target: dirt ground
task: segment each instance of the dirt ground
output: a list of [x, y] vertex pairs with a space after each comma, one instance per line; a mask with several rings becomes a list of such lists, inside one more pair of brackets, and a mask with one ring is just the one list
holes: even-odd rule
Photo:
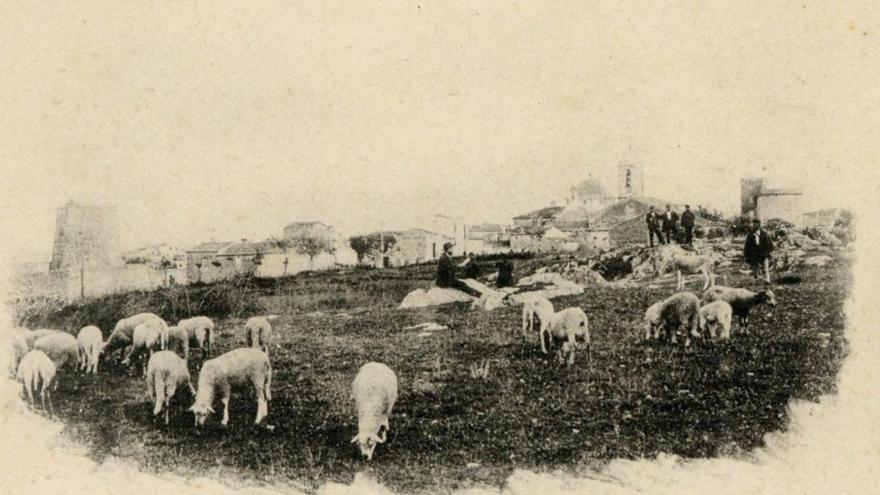
[[[802, 274], [802, 282], [772, 287], [780, 305], [754, 309], [749, 336], [734, 332], [731, 342], [697, 344], [689, 351], [666, 344], [643, 343], [641, 318], [647, 305], [674, 292], [669, 279], [656, 289], [589, 288], [584, 294], [553, 300], [555, 307], [579, 306], [589, 314], [593, 345], [591, 361], [581, 354], [572, 369], [560, 366], [540, 353], [537, 336], [519, 337], [520, 307], [504, 308], [488, 313], [468, 310], [467, 304], [412, 310], [394, 309], [407, 290], [425, 285], [432, 268], [419, 267], [387, 273], [308, 274], [242, 294], [266, 312], [282, 314], [275, 324], [273, 397], [267, 422], [274, 430], [252, 426], [257, 407], [249, 389], [233, 393], [230, 425], [223, 429], [216, 414], [201, 431], [194, 427], [188, 394], [180, 391], [169, 427], [153, 419], [143, 380], [110, 363], [102, 364], [98, 377], [62, 374], [62, 386], [56, 396], [56, 408], [68, 436], [88, 446], [93, 457], [119, 456], [150, 470], [207, 476], [239, 475], [251, 481], [292, 481], [312, 490], [328, 481], [350, 482], [356, 472], [366, 469], [391, 489], [428, 492], [486, 484], [500, 486], [515, 468], [575, 471], [616, 458], [652, 457], [663, 451], [690, 458], [742, 453], [761, 445], [765, 433], [787, 427], [787, 403], [793, 399], [811, 400], [835, 391], [835, 378], [845, 352], [843, 304], [846, 297], [847, 266], [839, 264]], [[397, 372], [401, 387], [387, 443], [379, 446], [371, 462], [360, 459], [357, 447], [349, 443], [357, 428], [349, 386], [360, 364], [381, 360]], [[218, 334], [214, 355], [242, 345], [244, 315], [217, 320]], [[402, 327], [432, 321], [449, 327], [426, 336]], [[747, 277], [732, 275], [727, 284], [760, 288]], [[198, 357], [189, 362], [195, 384], [202, 360]], [[489, 364], [485, 378], [471, 372], [472, 365]]]

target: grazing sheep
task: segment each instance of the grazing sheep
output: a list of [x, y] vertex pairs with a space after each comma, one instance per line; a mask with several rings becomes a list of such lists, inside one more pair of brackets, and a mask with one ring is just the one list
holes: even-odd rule
[[351, 385], [352, 391], [351, 395], [355, 402], [358, 419], [358, 434], [352, 438], [351, 443], [358, 443], [362, 455], [368, 460], [371, 460], [376, 445], [387, 441], [387, 434], [390, 428], [389, 417], [398, 396], [398, 380], [396, 374], [384, 364], [375, 362], [370, 362], [362, 365]]
[[232, 386], [243, 386], [250, 382], [255, 389], [258, 405], [255, 424], [259, 424], [268, 414], [268, 403], [271, 399], [271, 384], [272, 370], [268, 355], [264, 352], [254, 348], [238, 348], [204, 362], [199, 375], [197, 391], [194, 404], [189, 409], [194, 413], [196, 426], [203, 425], [208, 415], [215, 412], [213, 408], [215, 390], [219, 388], [222, 393], [221, 399], [224, 405], [222, 425], [227, 426], [229, 419], [229, 404]]
[[40, 350], [31, 350], [22, 359], [18, 367], [16, 378], [22, 385], [33, 407], [34, 401], [33, 395], [35, 391], [39, 390], [43, 409], [46, 410], [46, 402], [48, 399], [50, 413], [54, 412], [51, 398], [50, 385], [53, 389], [57, 389], [58, 383], [56, 379], [56, 366], [47, 354]]
[[55, 332], [35, 340], [34, 349], [42, 351], [52, 360], [58, 370], [70, 364], [75, 369], [79, 362], [79, 347], [76, 338], [72, 335], [65, 332]]
[[672, 265], [677, 275], [677, 290], [682, 291], [685, 286], [683, 277], [683, 273], [691, 274], [702, 273], [705, 281], [703, 288], [704, 292], [709, 287], [713, 285], [715, 277], [714, 272], [716, 261], [715, 257], [711, 255], [681, 254], [676, 253], [672, 257]]
[[186, 330], [178, 326], [173, 326], [168, 329], [168, 344], [167, 349], [176, 353], [185, 360], [188, 360], [189, 354], [189, 336]]
[[103, 339], [102, 334], [99, 328], [95, 326], [86, 326], [80, 330], [77, 336], [77, 340], [79, 356], [80, 369], [96, 374], [100, 355], [103, 344]]
[[35, 342], [39, 339], [45, 336], [50, 335], [54, 333], [58, 333], [58, 330], [46, 329], [37, 329], [25, 334], [25, 338], [30, 349], [33, 349]]
[[646, 333], [645, 340], [654, 339], [658, 338], [662, 328], [661, 313], [661, 309], [663, 305], [663, 301], [660, 301], [653, 304], [646, 310], [644, 318], [646, 329]]
[[210, 318], [203, 316], [198, 316], [179, 321], [177, 326], [185, 330], [190, 339], [188, 345], [190, 349], [200, 348], [202, 351], [202, 358], [205, 359], [210, 353], [213, 336], [215, 327], [213, 322]]
[[102, 352], [108, 357], [120, 349], [120, 354], [124, 354], [124, 350], [132, 344], [134, 328], [148, 320], [155, 318], [160, 320], [160, 317], [152, 313], [141, 313], [119, 320], [104, 345]]
[[[127, 366], [131, 364], [134, 357], [140, 357], [144, 352], [148, 352], [151, 357], [154, 352], [167, 346], [168, 326], [161, 318], [152, 318], [145, 321], [134, 328], [132, 336], [132, 344], [129, 352], [122, 364]], [[143, 373], [146, 374], [146, 362], [143, 362]]]
[[732, 307], [726, 301], [718, 300], [702, 306], [699, 311], [699, 327], [702, 333], [708, 327], [713, 340], [717, 337], [716, 328], [721, 327], [721, 339], [729, 339], [732, 319]]
[[272, 336], [272, 327], [267, 318], [260, 316], [249, 318], [245, 325], [246, 338], [248, 347], [259, 348], [268, 354]]
[[551, 315], [548, 324], [541, 327], [540, 336], [542, 351], [547, 354], [546, 346], [552, 341], [565, 341], [558, 351], [558, 358], [563, 361], [563, 354], [568, 352], [569, 356], [568, 361], [569, 366], [573, 364], [578, 341], [585, 341], [588, 353], [590, 349], [590, 338], [588, 318], [582, 309], [574, 307], [564, 309]]
[[187, 386], [192, 396], [196, 394], [192, 384], [190, 374], [185, 360], [171, 351], [166, 350], [157, 352], [150, 357], [147, 367], [146, 382], [149, 395], [155, 402], [153, 412], [154, 416], [159, 415], [164, 409], [165, 415], [165, 424], [169, 424], [169, 417], [170, 401], [179, 386]]
[[673, 295], [662, 302], [660, 309], [660, 321], [662, 326], [670, 340], [673, 344], [677, 343], [676, 330], [682, 330], [685, 336], [685, 347], [689, 347], [691, 335], [696, 338], [702, 336], [699, 332], [699, 309], [700, 303], [698, 297], [689, 292], [681, 292]]
[[535, 318], [537, 317], [541, 328], [546, 327], [555, 311], [551, 302], [545, 298], [538, 296], [526, 300], [523, 304], [522, 323], [522, 335], [525, 336], [528, 331], [533, 332], [535, 328]]
[[4, 335], [0, 342], [0, 363], [2, 363], [9, 377], [14, 378], [16, 374], [17, 367], [21, 359], [28, 351], [27, 343], [23, 336], [11, 333]]
[[755, 306], [764, 303], [768, 304], [775, 307], [777, 305], [775, 296], [771, 290], [762, 290], [757, 293], [743, 288], [734, 288], [722, 286], [715, 286], [705, 292], [702, 299], [704, 303], [710, 303], [716, 301], [724, 301], [731, 305], [733, 315], [737, 317], [742, 328], [743, 333], [748, 333], [748, 318], [750, 310]]

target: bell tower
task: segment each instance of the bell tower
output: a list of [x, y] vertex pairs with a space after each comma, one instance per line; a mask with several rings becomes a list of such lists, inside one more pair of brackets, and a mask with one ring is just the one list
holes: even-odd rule
[[644, 196], [644, 184], [643, 167], [640, 163], [626, 162], [622, 162], [618, 164], [618, 197], [622, 198], [639, 197]]

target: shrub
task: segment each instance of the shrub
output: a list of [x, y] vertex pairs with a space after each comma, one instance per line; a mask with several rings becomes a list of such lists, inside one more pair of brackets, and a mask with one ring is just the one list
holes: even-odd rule
[[732, 236], [744, 236], [751, 232], [753, 219], [750, 215], [740, 215], [735, 217], [730, 221], [729, 230]]
[[772, 218], [763, 223], [763, 227], [773, 238], [781, 238], [786, 237], [789, 233], [794, 231], [795, 227], [792, 223], [782, 219], [776, 218]]

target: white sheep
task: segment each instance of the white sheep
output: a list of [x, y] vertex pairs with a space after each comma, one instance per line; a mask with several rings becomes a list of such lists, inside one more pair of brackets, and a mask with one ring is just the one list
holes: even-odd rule
[[100, 355], [103, 344], [103, 337], [100, 329], [96, 326], [91, 325], [82, 328], [77, 335], [78, 353], [79, 357], [80, 369], [96, 374]]
[[755, 292], [742, 288], [734, 288], [722, 286], [715, 286], [705, 292], [702, 299], [704, 303], [709, 303], [720, 300], [726, 302], [731, 305], [733, 315], [737, 317], [742, 329], [743, 333], [748, 333], [748, 319], [750, 310], [755, 306], [760, 304], [765, 303], [771, 306], [776, 306], [776, 300], [775, 296], [771, 290], [766, 289]]
[[381, 363], [371, 362], [362, 365], [351, 385], [351, 395], [355, 402], [358, 420], [358, 434], [352, 438], [351, 443], [357, 443], [363, 456], [369, 461], [377, 444], [386, 442], [390, 427], [389, 418], [398, 396], [398, 380], [396, 374], [387, 366]]
[[663, 301], [660, 301], [653, 304], [647, 309], [644, 316], [644, 320], [646, 328], [645, 340], [654, 339], [658, 338], [662, 328], [661, 313], [661, 309], [663, 305]]
[[155, 318], [162, 319], [153, 313], [146, 313], [141, 313], [119, 320], [102, 348], [104, 355], [108, 357], [118, 350], [122, 354], [125, 348], [131, 346], [133, 337], [134, 328], [148, 320]]
[[79, 347], [76, 338], [72, 335], [65, 332], [54, 332], [40, 338], [35, 341], [33, 349], [42, 351], [52, 360], [58, 370], [70, 364], [75, 370], [79, 360]]
[[268, 354], [272, 336], [272, 327], [268, 318], [260, 316], [250, 317], [246, 322], [245, 327], [247, 346], [254, 348], [259, 348]]
[[713, 339], [717, 337], [716, 329], [720, 327], [721, 330], [720, 335], [721, 339], [729, 339], [732, 320], [732, 308], [730, 304], [725, 301], [719, 300], [702, 306], [699, 311], [699, 327], [702, 332], [708, 328]]
[[189, 348], [192, 349], [198, 348], [202, 350], [202, 358], [205, 359], [210, 353], [215, 326], [212, 320], [205, 316], [197, 316], [191, 318], [180, 320], [177, 326], [185, 330], [189, 338]]
[[526, 300], [523, 304], [522, 323], [522, 333], [524, 337], [529, 332], [534, 332], [535, 326], [535, 318], [537, 318], [541, 327], [546, 327], [555, 311], [552, 303], [544, 297], [536, 296]]
[[[164, 349], [167, 345], [168, 326], [161, 318], [150, 318], [135, 327], [132, 336], [132, 342], [129, 353], [122, 362], [123, 365], [130, 365], [134, 357], [139, 357], [144, 353], [148, 353], [151, 357], [155, 351]], [[146, 362], [143, 362], [143, 373], [146, 374]]]
[[695, 254], [683, 254], [677, 253], [672, 255], [672, 265], [677, 275], [677, 290], [682, 291], [685, 285], [682, 273], [691, 274], [701, 273], [704, 278], [704, 282], [703, 291], [714, 284], [715, 276], [714, 271], [716, 263], [715, 256], [708, 254], [701, 255]]
[[164, 410], [165, 423], [169, 424], [169, 416], [170, 402], [179, 386], [186, 386], [192, 396], [196, 396], [186, 361], [173, 352], [167, 350], [154, 353], [150, 358], [147, 367], [146, 382], [149, 395], [155, 402], [153, 412], [154, 416], [158, 415]]
[[250, 383], [255, 389], [258, 406], [255, 424], [259, 424], [268, 414], [268, 403], [271, 399], [271, 386], [272, 370], [268, 355], [259, 349], [247, 348], [238, 348], [204, 362], [199, 375], [195, 403], [188, 409], [194, 413], [196, 426], [201, 426], [214, 410], [212, 406], [217, 388], [221, 389], [224, 408], [221, 424], [227, 426], [229, 419], [229, 404], [232, 386], [243, 386]]
[[567, 351], [569, 355], [568, 366], [573, 365], [578, 341], [585, 342], [588, 352], [590, 351], [590, 341], [589, 324], [587, 316], [582, 309], [574, 307], [564, 309], [552, 314], [547, 325], [542, 325], [539, 333], [543, 353], [547, 353], [546, 346], [552, 341], [565, 341], [558, 351], [558, 358], [563, 361], [563, 356]]
[[689, 292], [683, 292], [674, 294], [662, 302], [660, 309], [660, 320], [662, 327], [665, 331], [673, 344], [677, 343], [677, 339], [676, 334], [678, 330], [682, 330], [685, 337], [685, 347], [689, 347], [691, 337], [699, 338], [701, 335], [699, 332], [699, 299], [693, 294]]
[[14, 377], [17, 369], [18, 364], [25, 354], [30, 350], [25, 335], [30, 333], [30, 330], [14, 329], [3, 334], [0, 345], [5, 353], [7, 367], [6, 368], [10, 377]]
[[33, 407], [34, 401], [33, 395], [36, 390], [40, 392], [43, 409], [46, 410], [46, 402], [48, 399], [50, 413], [54, 412], [51, 397], [50, 387], [57, 390], [58, 383], [56, 379], [56, 366], [47, 354], [40, 350], [31, 350], [24, 356], [19, 364], [16, 376], [17, 380], [21, 383]]
[[188, 360], [189, 354], [189, 336], [186, 330], [178, 326], [173, 326], [168, 328], [168, 342], [167, 349], [176, 353], [185, 360]]
[[29, 347], [29, 349], [33, 349], [35, 342], [39, 339], [45, 336], [50, 335], [54, 333], [58, 333], [58, 330], [48, 329], [36, 329], [25, 334], [25, 338]]

